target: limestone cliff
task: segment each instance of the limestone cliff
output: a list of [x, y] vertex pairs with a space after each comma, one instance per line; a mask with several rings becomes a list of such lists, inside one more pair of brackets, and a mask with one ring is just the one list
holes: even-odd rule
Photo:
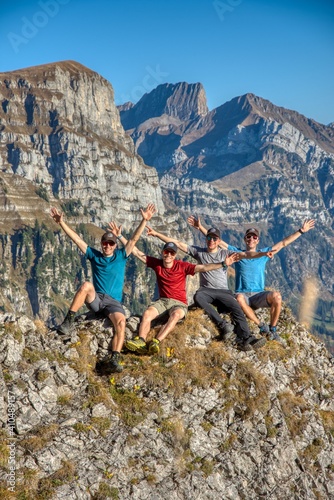
[[[56, 205], [64, 212], [67, 221], [95, 246], [99, 246], [99, 238], [108, 221], [113, 220], [122, 225], [126, 236], [130, 234], [141, 218], [139, 208], [150, 202], [156, 203], [157, 212], [156, 223], [174, 224], [178, 218], [178, 213], [166, 213], [155, 168], [147, 167], [135, 152], [132, 139], [124, 132], [114, 100], [113, 87], [103, 77], [76, 62], [64, 61], [0, 74], [0, 249], [2, 253], [0, 305], [3, 311], [24, 312], [52, 322], [59, 321], [79, 283], [90, 275], [86, 263], [49, 218], [50, 205]], [[149, 283], [142, 279], [135, 262], [129, 268], [126, 302], [133, 298], [135, 311], [148, 294]]]

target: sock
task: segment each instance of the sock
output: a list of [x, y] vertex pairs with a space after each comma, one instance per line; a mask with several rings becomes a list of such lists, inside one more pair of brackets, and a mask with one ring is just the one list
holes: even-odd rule
[[120, 354], [120, 352], [118, 351], [112, 351], [112, 356], [119, 356]]

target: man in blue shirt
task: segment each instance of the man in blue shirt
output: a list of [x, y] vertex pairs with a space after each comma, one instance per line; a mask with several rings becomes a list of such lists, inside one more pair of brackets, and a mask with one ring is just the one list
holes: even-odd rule
[[[281, 303], [282, 299], [279, 291], [265, 291], [265, 268], [267, 263], [270, 259], [267, 255], [256, 259], [242, 260], [235, 263], [235, 290], [236, 298], [246, 316], [259, 326], [260, 333], [268, 336], [270, 340], [282, 341], [276, 330], [281, 308]], [[276, 253], [294, 241], [303, 234], [313, 228], [315, 224], [315, 220], [311, 219], [305, 221], [300, 229], [282, 240], [271, 247], [267, 247], [256, 250], [260, 240], [260, 234], [258, 229], [254, 228], [247, 229], [244, 236], [244, 239], [247, 251], [271, 252]], [[263, 307], [270, 308], [270, 325], [262, 324], [254, 311]], [[188, 223], [199, 230], [206, 235], [207, 231], [201, 223], [199, 218], [192, 216], [188, 218]], [[231, 245], [220, 239], [220, 246], [228, 251], [239, 252], [244, 250]]]
[[149, 204], [144, 212], [141, 208], [142, 220], [135, 232], [122, 249], [117, 248], [117, 240], [121, 238], [121, 234], [118, 238], [111, 232], [107, 232], [102, 235], [101, 242], [101, 251], [88, 246], [75, 231], [68, 226], [63, 219], [63, 215], [55, 208], [51, 208], [51, 216], [54, 220], [85, 255], [87, 259], [91, 262], [93, 282], [86, 282], [82, 284], [76, 293], [64, 321], [57, 329], [58, 333], [62, 335], [69, 334], [73, 326], [76, 313], [84, 304], [91, 310], [95, 312], [102, 311], [112, 322], [114, 329], [114, 335], [112, 341], [112, 355], [109, 365], [110, 370], [114, 372], [120, 372], [123, 368], [120, 362], [120, 353], [125, 339], [125, 312], [121, 304], [126, 262], [146, 226], [146, 222], [150, 220], [155, 212], [154, 204]]

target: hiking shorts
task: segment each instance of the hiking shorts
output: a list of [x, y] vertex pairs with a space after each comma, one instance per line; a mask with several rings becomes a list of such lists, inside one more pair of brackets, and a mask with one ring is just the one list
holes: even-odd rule
[[188, 312], [188, 306], [184, 303], [177, 300], [172, 299], [168, 298], [162, 298], [152, 303], [151, 302], [150, 307], [153, 307], [158, 311], [159, 315], [160, 315], [168, 311], [169, 315], [171, 314], [173, 310], [178, 309], [182, 309], [184, 312], [184, 318], [181, 319], [185, 318]]
[[94, 300], [90, 303], [85, 302], [87, 307], [94, 312], [98, 312], [102, 311], [106, 316], [118, 312], [125, 316], [125, 312], [120, 302], [117, 301], [108, 295], [100, 293], [96, 293]]
[[[268, 291], [262, 291], [264, 292], [248, 293], [241, 293], [241, 295], [243, 295], [245, 299], [247, 304], [254, 310], [261, 308], [269, 308], [271, 307], [268, 302], [267, 299], [268, 295], [272, 292]], [[238, 294], [235, 295], [239, 295], [239, 292]]]

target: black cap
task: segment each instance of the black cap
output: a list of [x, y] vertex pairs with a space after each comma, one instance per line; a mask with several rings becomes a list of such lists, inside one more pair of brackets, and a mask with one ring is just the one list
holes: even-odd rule
[[162, 251], [166, 250], [170, 250], [174, 252], [175, 253], [177, 253], [178, 249], [178, 248], [175, 243], [171, 242], [169, 242], [165, 244]]
[[116, 243], [117, 241], [117, 239], [112, 232], [107, 232], [103, 234], [101, 238], [101, 242], [106, 241], [112, 241]]
[[246, 237], [249, 234], [255, 234], [258, 238], [259, 236], [259, 231], [255, 228], [250, 228], [246, 230], [245, 235]]
[[214, 235], [218, 237], [219, 239], [220, 237], [220, 231], [216, 228], [213, 227], [211, 228], [207, 231], [207, 235]]

